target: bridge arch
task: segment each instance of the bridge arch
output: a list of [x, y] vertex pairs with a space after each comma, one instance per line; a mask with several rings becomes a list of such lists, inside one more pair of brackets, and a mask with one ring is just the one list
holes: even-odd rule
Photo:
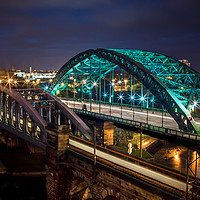
[[[70, 76], [70, 73], [73, 73], [73, 69], [77, 69], [77, 66], [81, 65], [81, 62], [85, 60], [86, 61], [91, 62], [90, 58], [93, 56], [97, 56], [99, 59], [103, 59], [113, 64], [111, 70], [118, 66], [126, 71], [134, 77], [148, 89], [160, 102], [171, 115], [177, 123], [180, 129], [184, 131], [187, 131], [195, 133], [200, 133], [199, 129], [191, 115], [188, 109], [187, 110], [189, 100], [188, 99], [185, 105], [184, 101], [186, 98], [180, 95], [176, 95], [174, 91], [167, 86], [166, 81], [164, 81], [154, 73], [152, 72], [141, 62], [134, 60], [133, 57], [127, 55], [122, 52], [118, 52], [115, 50], [98, 49], [94, 50], [88, 50], [79, 54], [68, 61], [59, 71], [50, 86], [49, 89], [52, 93], [56, 92], [60, 85], [60, 81], [65, 79]], [[195, 88], [196, 86], [198, 93], [200, 88], [199, 83], [199, 75], [193, 71], [195, 76], [192, 87]], [[194, 96], [194, 93], [191, 89], [188, 95], [189, 97]], [[187, 67], [183, 65], [182, 69], [190, 71]], [[88, 66], [89, 69], [89, 63]]]
[[69, 193], [69, 199], [80, 199], [87, 200], [92, 199], [92, 196], [89, 185], [88, 184], [85, 180], [79, 177], [73, 177], [75, 178], [71, 181], [71, 185]]
[[34, 107], [37, 111], [38, 115], [42, 116], [43, 120], [45, 119], [46, 123], [48, 123], [51, 127], [51, 125], [55, 126], [54, 129], [62, 124], [68, 124], [73, 133], [77, 132], [79, 134], [86, 139], [91, 141], [93, 140], [92, 133], [92, 132], [88, 126], [70, 109], [59, 99], [47, 91], [42, 89], [43, 88], [29, 88], [27, 89], [18, 89], [18, 92], [25, 98], [30, 102], [30, 106]]
[[37, 111], [33, 108], [31, 104], [18, 93], [14, 90], [3, 87], [0, 87], [0, 103], [1, 109], [0, 107], [1, 112], [0, 127], [6, 130], [11, 133], [12, 133], [25, 140], [39, 147], [40, 148], [45, 149], [47, 140], [47, 136], [46, 129], [47, 124], [45, 121]]
[[52, 123], [54, 127], [50, 128], [57, 128], [62, 126], [59, 126], [63, 124], [68, 124], [70, 133], [78, 134], [85, 139], [92, 141], [93, 140], [92, 133], [88, 126], [70, 109], [62, 102], [57, 98], [48, 92], [40, 88], [18, 89], [14, 90], [14, 89], [4, 87], [0, 87], [0, 127], [5, 130], [30, 143], [42, 149], [45, 149], [47, 144], [47, 133], [46, 128], [51, 126]]

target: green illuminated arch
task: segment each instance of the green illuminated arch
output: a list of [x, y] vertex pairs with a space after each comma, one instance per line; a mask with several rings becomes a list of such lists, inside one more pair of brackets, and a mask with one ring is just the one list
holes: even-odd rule
[[[96, 81], [98, 75], [95, 73], [95, 69], [101, 68], [102, 72], [102, 76], [118, 66], [122, 68], [132, 75], [144, 85], [160, 102], [177, 122], [181, 130], [192, 131], [199, 134], [199, 130], [188, 109], [188, 105], [193, 101], [199, 97], [200, 91], [199, 74], [182, 63], [171, 58], [158, 53], [138, 50], [123, 50], [125, 49], [113, 50], [100, 49], [92, 50], [92, 49], [81, 53], [69, 60], [59, 71], [48, 89], [54, 94], [58, 88], [61, 88], [61, 81], [63, 81], [74, 72], [78, 74], [87, 73], [87, 69], [91, 71], [91, 62], [93, 62], [93, 73], [90, 82], [91, 84], [93, 76]], [[84, 67], [84, 72], [82, 69], [82, 64]], [[87, 87], [86, 83], [83, 87]]]

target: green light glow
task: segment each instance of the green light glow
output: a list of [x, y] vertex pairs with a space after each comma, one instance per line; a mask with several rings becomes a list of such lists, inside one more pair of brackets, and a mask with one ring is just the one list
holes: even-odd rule
[[[193, 126], [195, 123], [191, 117], [189, 106], [195, 101], [200, 103], [200, 76], [193, 70], [184, 64], [172, 58], [159, 53], [140, 50], [114, 49], [108, 50], [98, 49], [96, 50], [89, 50], [82, 53], [69, 60], [60, 70], [49, 87], [49, 89], [54, 95], [59, 90], [60, 95], [66, 95], [66, 90], [68, 98], [85, 99], [90, 100], [107, 101], [110, 103], [116, 103], [118, 98], [122, 99], [119, 93], [123, 92], [123, 103], [130, 103], [130, 96], [134, 103], [134, 104], [141, 100], [145, 103], [151, 102], [152, 106], [156, 106], [155, 102], [163, 101], [165, 107], [179, 124], [183, 129], [191, 123], [196, 132], [200, 132], [196, 126]], [[139, 77], [134, 84], [134, 94], [133, 92], [132, 77], [129, 76]], [[139, 89], [143, 87], [142, 84], [147, 88], [142, 89], [143, 96], [140, 94], [137, 95]], [[124, 75], [121, 74], [122, 67], [124, 71]], [[185, 123], [185, 117], [189, 123]], [[146, 104], [146, 108], [150, 107]], [[179, 118], [175, 116], [180, 115]], [[157, 93], [152, 93], [153, 91]]]

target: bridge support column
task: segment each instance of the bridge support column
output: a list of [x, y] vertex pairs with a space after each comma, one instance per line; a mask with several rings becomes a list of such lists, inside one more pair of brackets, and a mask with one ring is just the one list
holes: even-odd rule
[[47, 140], [46, 159], [46, 173], [47, 171], [46, 180], [47, 200], [62, 200], [67, 199], [68, 194], [70, 189], [71, 176], [70, 169], [69, 170], [64, 162], [64, 160], [66, 156], [66, 151], [68, 147], [69, 141], [69, 134], [71, 130], [70, 131], [69, 125], [62, 125], [58, 127], [58, 130], [54, 129], [48, 127], [47, 130], [48, 136]]

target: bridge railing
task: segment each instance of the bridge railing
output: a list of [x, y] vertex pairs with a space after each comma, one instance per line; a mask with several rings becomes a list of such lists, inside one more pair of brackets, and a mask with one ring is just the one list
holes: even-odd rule
[[[165, 115], [171, 115], [166, 111], [168, 110], [164, 109], [152, 107], [147, 108], [143, 106], [136, 105], [116, 103], [115, 102], [111, 103], [107, 102], [101, 102], [102, 105], [108, 105], [117, 106], [125, 108], [136, 109], [143, 111], [148, 111], [146, 110], [154, 112], [163, 113]], [[83, 100], [79, 99], [68, 98], [69, 101], [82, 102], [82, 101]], [[92, 103], [99, 104], [99, 101], [94, 99], [90, 102]], [[84, 102], [88, 103], [91, 101], [88, 99], [84, 99]], [[66, 98], [58, 97], [58, 98], [62, 100], [66, 100]]]
[[139, 129], [141, 126], [142, 124], [142, 128], [147, 131], [150, 131], [162, 134], [179, 138], [190, 141], [200, 142], [200, 135], [191, 133], [189, 132], [180, 131], [171, 129], [148, 124], [143, 122], [135, 121], [118, 117], [113, 116], [100, 113], [93, 112], [79, 109], [75, 108], [72, 108], [75, 112], [80, 114], [84, 114], [97, 118], [97, 117], [104, 120], [106, 119], [114, 122], [117, 123], [123, 124], [128, 126], [132, 126]]

